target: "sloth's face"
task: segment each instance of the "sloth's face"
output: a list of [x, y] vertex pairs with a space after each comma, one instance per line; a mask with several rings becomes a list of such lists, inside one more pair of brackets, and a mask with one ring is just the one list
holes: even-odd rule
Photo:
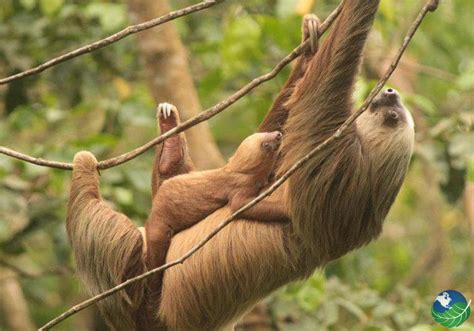
[[389, 154], [400, 155], [411, 155], [413, 149], [414, 137], [414, 124], [413, 119], [410, 113], [401, 102], [398, 92], [389, 88], [382, 92], [372, 103], [368, 111], [364, 112], [357, 120], [356, 124], [359, 137], [368, 146], [367, 151], [371, 151], [372, 155], [376, 150], [382, 155], [388, 156]]
[[230, 159], [227, 168], [233, 171], [244, 173], [250, 173], [258, 176], [269, 173], [273, 170], [274, 164], [277, 158], [279, 148], [282, 138], [282, 134], [278, 130], [273, 132], [268, 132], [256, 133], [246, 138], [240, 145], [234, 155]]
[[275, 132], [261, 133], [260, 132], [261, 141], [260, 145], [263, 150], [263, 151], [267, 152], [272, 153], [277, 151], [280, 145], [282, 136], [282, 133], [278, 131], [273, 131]]
[[412, 129], [414, 125], [412, 117], [409, 111], [402, 104], [398, 93], [395, 89], [388, 88], [379, 95], [372, 103], [367, 113], [366, 120], [370, 121], [374, 125], [384, 127], [388, 129], [396, 129], [405, 128]]

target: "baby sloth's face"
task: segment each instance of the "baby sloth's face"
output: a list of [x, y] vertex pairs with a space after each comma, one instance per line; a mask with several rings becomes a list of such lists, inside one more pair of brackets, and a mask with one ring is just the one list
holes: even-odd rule
[[227, 168], [231, 171], [250, 174], [257, 176], [264, 176], [272, 171], [276, 160], [278, 156], [279, 147], [282, 139], [282, 133], [278, 131], [274, 131], [272, 132], [266, 132], [256, 133], [246, 138], [240, 145], [235, 153], [230, 159]]
[[275, 132], [270, 132], [260, 133], [261, 137], [261, 143], [260, 145], [262, 149], [266, 152], [276, 152], [278, 149], [280, 145], [282, 136], [282, 133], [278, 131], [273, 131]]

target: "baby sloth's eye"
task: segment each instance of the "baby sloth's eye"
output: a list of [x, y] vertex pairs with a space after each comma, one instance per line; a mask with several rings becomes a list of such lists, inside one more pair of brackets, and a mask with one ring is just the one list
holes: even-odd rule
[[263, 141], [262, 146], [265, 150], [269, 150], [270, 148], [270, 143], [268, 142], [264, 142]]
[[391, 110], [389, 113], [389, 115], [392, 119], [397, 120], [399, 118], [399, 114], [395, 111]]

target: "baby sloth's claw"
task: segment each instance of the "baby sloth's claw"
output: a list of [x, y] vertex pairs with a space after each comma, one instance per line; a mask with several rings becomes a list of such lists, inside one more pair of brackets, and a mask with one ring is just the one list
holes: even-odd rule
[[175, 127], [179, 124], [179, 117], [177, 109], [175, 106], [169, 103], [160, 103], [157, 108], [157, 117], [159, 121], [159, 125], [160, 127], [161, 133], [164, 133]]
[[167, 119], [167, 118], [171, 116], [172, 113], [176, 113], [177, 112], [177, 108], [173, 105], [169, 103], [161, 103], [158, 105], [158, 109], [157, 114], [159, 118]]
[[[175, 173], [183, 163], [185, 143], [181, 132], [181, 134], [171, 136], [164, 141], [161, 151], [160, 159], [158, 167], [158, 172], [162, 178]], [[161, 133], [162, 134], [166, 133], [180, 124], [179, 114], [176, 107], [169, 103], [160, 103], [157, 108], [157, 118], [159, 121], [159, 125]]]

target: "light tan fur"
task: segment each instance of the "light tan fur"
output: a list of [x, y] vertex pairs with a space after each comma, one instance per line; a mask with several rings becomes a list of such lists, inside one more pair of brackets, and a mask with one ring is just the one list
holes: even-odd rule
[[[257, 196], [260, 190], [267, 184], [275, 164], [282, 135], [277, 131], [267, 133], [255, 133], [244, 140], [226, 165], [214, 170], [195, 172], [179, 175], [164, 181], [157, 191], [154, 198], [151, 212], [145, 225], [146, 243], [146, 264], [149, 269], [158, 267], [165, 263], [166, 255], [172, 237], [177, 233], [192, 226], [211, 213], [226, 205], [228, 205], [235, 210], [239, 208], [246, 202]], [[262, 203], [246, 212], [246, 216], [260, 221], [273, 222], [289, 221], [288, 215], [273, 213], [259, 212], [266, 204]], [[161, 274], [155, 274], [150, 286], [158, 301], [161, 289]], [[173, 120], [174, 114], [170, 114], [171, 117], [163, 118], [162, 121]], [[175, 149], [181, 150], [179, 141]], [[274, 211], [279, 209], [269, 206]]]
[[[96, 159], [91, 153], [81, 152], [75, 155], [67, 220], [67, 230], [73, 249], [78, 273], [90, 295], [96, 295], [119, 284], [133, 275], [137, 275], [146, 271], [143, 259], [143, 243], [140, 232], [136, 227], [125, 215], [115, 212], [102, 200], [98, 188], [99, 182]], [[113, 296], [102, 301], [98, 304], [102, 314], [111, 326], [116, 325], [116, 330], [135, 330], [140, 307], [145, 294], [146, 282], [139, 282]], [[117, 316], [121, 316], [118, 324]]]

